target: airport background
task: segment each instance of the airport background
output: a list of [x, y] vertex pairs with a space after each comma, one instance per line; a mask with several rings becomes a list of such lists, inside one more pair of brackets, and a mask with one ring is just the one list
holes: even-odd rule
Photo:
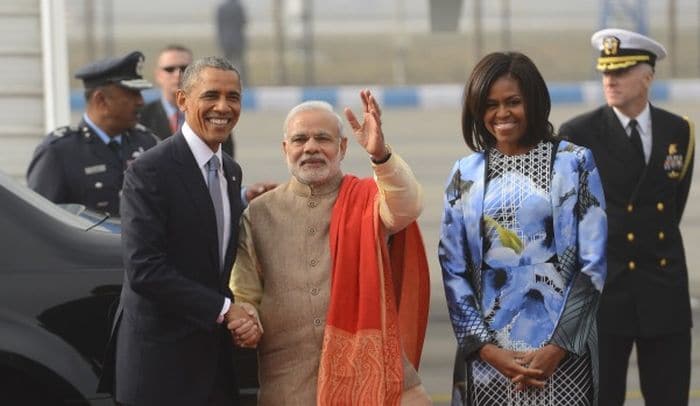
[[[590, 47], [590, 34], [603, 26], [641, 29], [667, 46], [670, 57], [657, 65], [657, 85], [652, 102], [697, 122], [700, 116], [700, 0], [599, 0], [587, 2], [548, 0], [464, 0], [459, 9], [449, 9], [460, 1], [434, 0], [435, 10], [429, 0], [242, 0], [248, 14], [246, 58], [250, 77], [245, 79], [244, 111], [236, 131], [237, 159], [244, 167], [244, 183], [266, 180], [284, 181], [288, 175], [280, 152], [281, 128], [286, 110], [308, 96], [327, 98], [339, 107], [360, 105], [355, 95], [364, 86], [376, 92], [384, 104], [383, 121], [388, 140], [412, 166], [425, 191], [425, 210], [420, 219], [431, 267], [432, 291], [431, 314], [421, 374], [437, 405], [447, 404], [449, 398], [454, 342], [447, 315], [436, 253], [443, 184], [454, 160], [469, 153], [460, 136], [460, 91], [473, 65], [488, 52], [507, 49], [521, 50], [534, 60], [550, 86], [553, 99], [552, 121], [556, 129], [562, 122], [603, 102], [598, 73], [594, 70], [595, 51]], [[138, 49], [146, 54], [145, 76], [150, 80], [158, 50], [167, 43], [181, 43], [192, 48], [196, 57], [220, 53], [216, 44], [214, 13], [219, 0], [201, 0], [194, 2], [123, 0], [65, 0], [71, 97], [71, 123], [76, 124], [82, 112], [80, 83], [71, 78], [74, 71], [89, 61]], [[683, 224], [693, 297], [700, 297], [700, 255], [695, 248], [700, 237], [700, 187], [697, 167]], [[0, 137], [0, 169], [15, 176], [21, 183], [33, 149], [44, 134], [37, 129], [18, 138]], [[695, 333], [690, 404], [700, 404], [700, 343]], [[343, 168], [348, 172], [370, 175], [366, 158], [353, 143]], [[641, 405], [636, 368], [630, 368], [627, 405]], [[8, 37], [8, 27], [0, 28], [0, 53], [25, 39]], [[12, 85], [4, 80], [0, 66], [0, 88]], [[279, 42], [280, 20], [284, 29], [284, 41]], [[442, 20], [438, 15], [460, 17]], [[1, 5], [0, 14], [9, 6]]]
[[[594, 0], [585, 2], [548, 0], [375, 0], [242, 0], [248, 15], [247, 35], [250, 41], [247, 56], [250, 73], [247, 84], [251, 86], [372, 84], [393, 85], [447, 83], [462, 83], [473, 65], [487, 52], [498, 49], [518, 49], [532, 57], [548, 81], [579, 81], [596, 78], [592, 61], [593, 51], [588, 45], [591, 32], [605, 25], [645, 31], [669, 47], [669, 63], [659, 67], [658, 78], [696, 78], [700, 73], [700, 43], [699, 39], [700, 3], [696, 0]], [[202, 0], [195, 2], [120, 0], [70, 0], [66, 2], [71, 71], [92, 58], [139, 48], [148, 56], [154, 55], [165, 42], [182, 42], [191, 46], [199, 57], [217, 52], [215, 30], [215, 9], [221, 0]], [[147, 59], [147, 68], [152, 67], [153, 58]]]

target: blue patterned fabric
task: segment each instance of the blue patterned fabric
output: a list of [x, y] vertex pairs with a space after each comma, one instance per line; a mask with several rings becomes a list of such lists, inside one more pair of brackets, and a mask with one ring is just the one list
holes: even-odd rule
[[565, 141], [557, 143], [542, 143], [535, 148], [534, 157], [544, 162], [520, 171], [499, 171], [489, 166], [489, 153], [475, 153], [459, 160], [453, 167], [445, 192], [440, 242], [438, 251], [449, 312], [459, 347], [459, 354], [465, 360], [473, 359], [474, 353], [488, 342], [513, 350], [533, 350], [553, 342], [576, 356], [594, 353], [590, 345], [595, 344], [595, 312], [606, 274], [605, 248], [607, 233], [604, 196], [600, 178], [590, 151]]

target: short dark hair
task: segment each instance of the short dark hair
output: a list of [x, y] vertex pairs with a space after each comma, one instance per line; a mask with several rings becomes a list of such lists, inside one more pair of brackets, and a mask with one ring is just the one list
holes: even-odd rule
[[523, 96], [527, 123], [526, 131], [522, 141], [523, 145], [533, 146], [542, 140], [555, 138], [553, 127], [549, 120], [551, 105], [550, 96], [545, 81], [535, 65], [527, 56], [519, 52], [495, 52], [485, 56], [474, 68], [464, 88], [462, 118], [462, 129], [463, 137], [468, 147], [474, 151], [481, 151], [496, 145], [496, 138], [486, 129], [483, 119], [486, 108], [486, 103], [492, 85], [503, 76], [507, 76], [517, 81]]
[[236, 68], [226, 59], [218, 56], [211, 56], [198, 59], [188, 66], [183, 73], [181, 89], [186, 93], [190, 91], [195, 82], [198, 80], [201, 73], [205, 68], [211, 68], [235, 72], [240, 83], [241, 80], [240, 74]]
[[176, 51], [188, 53], [191, 57], [193, 54], [192, 50], [185, 46], [180, 44], [168, 44], [160, 50], [159, 54], [163, 54], [165, 52], [172, 51]]

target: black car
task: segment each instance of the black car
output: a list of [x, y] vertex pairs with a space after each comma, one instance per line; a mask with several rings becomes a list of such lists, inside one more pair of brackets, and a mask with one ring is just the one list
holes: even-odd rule
[[[108, 225], [102, 219], [90, 220], [91, 216], [79, 216], [61, 208], [0, 172], [0, 405], [114, 405], [113, 400], [108, 395], [96, 393], [97, 381], [102, 368], [102, 359], [120, 292], [123, 270], [118, 222], [112, 219]], [[257, 365], [254, 350], [240, 350], [234, 355], [243, 398], [254, 405], [257, 385]]]

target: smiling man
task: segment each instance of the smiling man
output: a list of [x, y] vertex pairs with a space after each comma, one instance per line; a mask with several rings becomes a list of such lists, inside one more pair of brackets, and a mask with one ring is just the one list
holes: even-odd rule
[[[363, 91], [364, 120], [361, 124], [348, 108], [346, 114], [356, 139], [368, 154], [375, 178], [361, 179], [342, 173], [341, 164], [349, 145], [342, 129], [342, 121], [327, 102], [306, 101], [290, 110], [285, 122], [282, 149], [292, 176], [288, 182], [254, 200], [243, 214], [237, 259], [230, 284], [236, 300], [254, 305], [258, 310], [265, 333], [259, 345], [260, 405], [369, 405], [428, 404], [429, 400], [416, 372], [425, 331], [429, 290], [427, 264], [415, 221], [422, 208], [422, 190], [407, 164], [385, 144], [381, 126], [379, 106], [369, 91]], [[390, 234], [394, 238], [390, 251], [386, 241]]]
[[182, 129], [143, 155], [126, 173], [122, 198], [122, 239], [125, 275], [115, 331], [111, 339], [110, 357], [106, 360], [101, 389], [108, 391], [116, 389], [115, 398], [118, 403], [129, 405], [237, 405], [234, 367], [231, 363], [231, 338], [226, 323], [236, 321], [235, 339], [241, 345], [254, 346], [262, 333], [255, 320], [238, 305], [233, 303], [227, 284], [236, 253], [239, 217], [243, 207], [240, 199], [241, 169], [228, 155], [221, 152], [221, 145], [238, 121], [241, 109], [241, 85], [237, 71], [224, 58], [208, 57], [196, 61], [185, 70], [182, 88], [177, 95], [178, 108], [186, 114]]
[[568, 121], [561, 126], [560, 135], [592, 150], [603, 184], [609, 221], [608, 244], [608, 275], [602, 295], [598, 314], [600, 359], [600, 405], [620, 405], [624, 403], [628, 364], [633, 343], [636, 347], [642, 393], [647, 405], [687, 405], [690, 384], [691, 314], [687, 270], [682, 238], [679, 227], [692, 181], [694, 149], [693, 125], [688, 120], [652, 105], [649, 96], [655, 72], [655, 63], [666, 56], [666, 49], [654, 40], [638, 33], [620, 29], [605, 29], [592, 34], [591, 45], [600, 52], [597, 68], [602, 74], [602, 83], [607, 105]]

